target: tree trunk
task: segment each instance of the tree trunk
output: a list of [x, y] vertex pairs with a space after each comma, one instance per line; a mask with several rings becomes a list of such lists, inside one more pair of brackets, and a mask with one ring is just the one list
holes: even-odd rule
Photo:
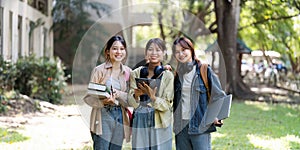
[[239, 20], [240, 8], [240, 0], [215, 0], [215, 7], [217, 22], [218, 43], [224, 58], [226, 69], [227, 80], [226, 89], [227, 93], [232, 93], [235, 97], [243, 99], [255, 99], [255, 94], [244, 84], [240, 74], [237, 68], [237, 56], [238, 58], [236, 45], [237, 37], [237, 29]]

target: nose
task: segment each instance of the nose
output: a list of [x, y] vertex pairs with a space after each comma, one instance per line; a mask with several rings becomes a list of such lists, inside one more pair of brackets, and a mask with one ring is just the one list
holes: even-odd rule
[[179, 55], [183, 55], [184, 52], [183, 51], [179, 51]]
[[152, 53], [153, 54], [158, 54], [158, 51], [157, 50], [153, 50]]
[[117, 49], [117, 52], [120, 53], [121, 51], [121, 49]]

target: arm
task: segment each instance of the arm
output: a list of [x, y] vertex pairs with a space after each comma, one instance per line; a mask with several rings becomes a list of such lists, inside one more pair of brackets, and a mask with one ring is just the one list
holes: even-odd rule
[[171, 71], [165, 71], [164, 75], [163, 75], [161, 83], [161, 87], [160, 87], [158, 92], [158, 96], [156, 96], [156, 100], [152, 102], [153, 109], [154, 108], [159, 111], [166, 111], [171, 109], [172, 107], [173, 100], [174, 94], [174, 86], [173, 81], [174, 83], [174, 77]]
[[224, 96], [225, 98], [226, 94], [223, 90], [220, 83], [219, 78], [217, 76], [209, 66], [208, 68], [208, 81], [210, 89], [211, 95], [211, 103], [216, 102], [214, 101], [221, 100]]
[[[95, 108], [99, 108], [103, 107], [103, 104], [97, 96], [87, 94], [83, 99], [86, 104], [90, 106]], [[92, 72], [91, 75], [90, 82], [92, 82], [99, 83], [99, 82], [103, 75], [102, 75], [101, 71], [98, 70], [97, 67], [95, 67]]]
[[129, 91], [127, 97], [128, 95], [128, 104], [133, 107], [136, 108], [138, 107], [139, 103], [137, 101], [140, 99], [137, 97], [138, 100], [135, 99], [134, 94], [135, 89], [137, 89], [137, 86], [135, 80], [136, 77], [139, 77], [140, 68], [138, 68], [136, 69], [132, 71], [131, 71], [130, 75], [129, 86]]

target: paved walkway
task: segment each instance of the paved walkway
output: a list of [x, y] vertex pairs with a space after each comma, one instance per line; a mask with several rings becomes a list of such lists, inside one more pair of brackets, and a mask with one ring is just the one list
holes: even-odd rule
[[22, 142], [8, 143], [0, 142], [0, 149], [18, 150], [16, 149], [27, 150], [37, 150], [44, 149], [42, 150], [71, 149], [81, 149], [86, 146], [91, 146], [91, 140], [88, 127], [84, 121], [81, 117], [76, 105], [60, 106], [46, 104], [50, 108], [44, 108], [42, 112], [11, 117], [0, 117], [0, 127], [14, 130], [20, 133], [24, 136], [30, 137], [29, 139]]

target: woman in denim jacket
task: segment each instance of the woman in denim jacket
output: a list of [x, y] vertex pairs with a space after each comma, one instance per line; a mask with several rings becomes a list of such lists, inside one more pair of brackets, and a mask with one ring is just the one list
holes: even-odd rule
[[[158, 38], [153, 38], [155, 39], [150, 39], [146, 45], [146, 49], [145, 52], [148, 63], [133, 70], [130, 75], [130, 88], [128, 101], [130, 105], [134, 107], [134, 112], [132, 126], [132, 149], [153, 150], [159, 149], [164, 150], [172, 150], [172, 131], [171, 127], [172, 117], [172, 103], [174, 94], [173, 91], [173, 86], [174, 78], [173, 73], [168, 70], [164, 70], [162, 64], [163, 57], [166, 53], [166, 48], [165, 44], [162, 40]], [[149, 86], [145, 84], [136, 84], [135, 78], [142, 78], [153, 79], [154, 82], [150, 83]], [[153, 87], [152, 83], [156, 83]]]
[[93, 146], [94, 150], [121, 150], [123, 142], [124, 136], [126, 140], [129, 143], [130, 134], [129, 119], [125, 109], [128, 105], [127, 100], [127, 82], [129, 79], [131, 69], [121, 63], [126, 60], [127, 54], [126, 43], [122, 36], [117, 35], [110, 38], [106, 44], [105, 49], [105, 62], [95, 67], [92, 72], [90, 82], [92, 82], [106, 85], [112, 92], [111, 96], [101, 100], [97, 97], [92, 95], [88, 95], [83, 99], [88, 105], [92, 107], [92, 110], [90, 118], [90, 128], [91, 134], [93, 141]]
[[[188, 38], [184, 37], [180, 37], [175, 40], [172, 47], [173, 54], [178, 62], [178, 64], [174, 81], [174, 101], [173, 106], [174, 118], [174, 122], [175, 142], [177, 150], [204, 150], [211, 149], [211, 138], [210, 133], [216, 131], [215, 125], [221, 124], [216, 117], [209, 127], [202, 128], [201, 123], [204, 115], [207, 110], [208, 100], [207, 90], [201, 77], [199, 67], [202, 63], [195, 57], [195, 53], [193, 44]], [[221, 88], [220, 82], [216, 76], [210, 68], [208, 68], [208, 80], [212, 98], [210, 102], [217, 100], [227, 95], [225, 93]]]

